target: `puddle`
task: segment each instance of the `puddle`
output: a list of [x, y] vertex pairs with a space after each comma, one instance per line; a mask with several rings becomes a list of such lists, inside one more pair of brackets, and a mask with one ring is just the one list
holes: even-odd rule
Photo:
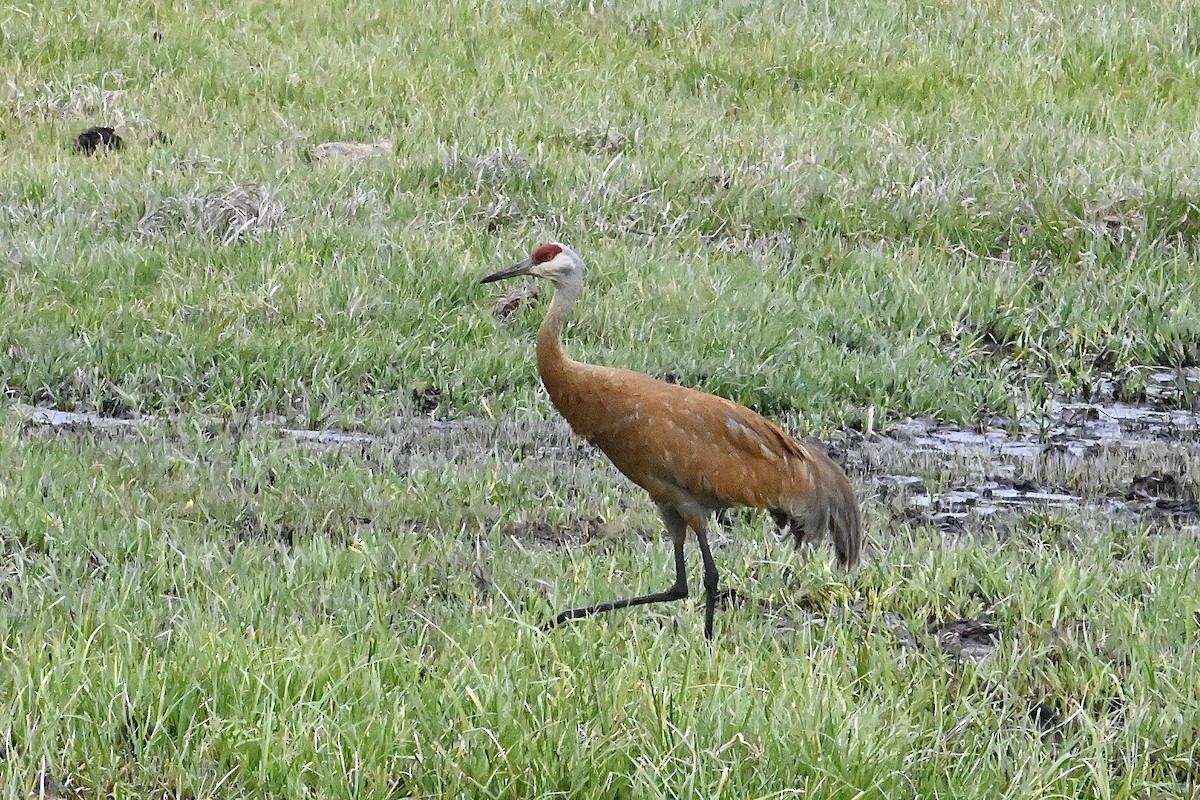
[[[1032, 512], [1074, 514], [1086, 510], [1112, 519], [1129, 518], [1155, 525], [1182, 528], [1200, 525], [1200, 506], [1195, 497], [1198, 488], [1171, 474], [1155, 473], [1149, 476], [1138, 476], [1126, 487], [1115, 487], [1099, 492], [1071, 491], [1034, 482], [991, 477], [972, 483], [960, 483], [932, 493], [926, 480], [914, 475], [882, 475], [873, 480], [876, 495], [897, 514], [919, 524], [927, 524], [948, 532], [1002, 528], [1018, 518]], [[1170, 491], [1151, 493], [1144, 488], [1148, 485]], [[1080, 467], [1085, 470], [1089, 465], [1086, 459], [1080, 459]]]
[[975, 484], [954, 486], [932, 495], [924, 480], [914, 475], [884, 475], [875, 480], [876, 492], [883, 498], [899, 506], [910, 519], [926, 522], [944, 530], [955, 531], [967, 528], [972, 521], [979, 523], [1002, 518], [1006, 512], [1023, 511], [1034, 509], [1076, 509], [1084, 503], [1084, 498], [1075, 493], [1052, 490], [1029, 481], [1018, 481], [990, 478]]
[[1157, 371], [1148, 375], [1144, 393], [1148, 399], [1163, 404], [1170, 404], [1177, 403], [1180, 398], [1197, 398], [1200, 394], [1200, 368], [1192, 367], [1175, 372], [1169, 371]]
[[1074, 494], [1043, 490], [1032, 484], [1021, 485], [1007, 484], [992, 480], [973, 488], [958, 488], [947, 491], [941, 495], [941, 501], [944, 506], [951, 508], [965, 508], [973, 506], [983, 506], [998, 509], [1015, 506], [1036, 505], [1047, 507], [1070, 507], [1078, 504], [1079, 498]]
[[[286, 438], [305, 446], [357, 449], [367, 462], [402, 473], [414, 467], [439, 468], [447, 464], [477, 462], [481, 457], [503, 455], [514, 463], [537, 462], [553, 467], [564, 462], [572, 464], [599, 459], [588, 445], [573, 434], [565, 421], [557, 417], [545, 419], [531, 411], [495, 419], [472, 417], [441, 421], [427, 416], [401, 417], [381, 422], [379, 433], [330, 429], [310, 430], [285, 427], [281, 419], [232, 420], [215, 416], [199, 419], [196, 424], [216, 435], [237, 435], [241, 432]], [[13, 403], [24, 418], [26, 430], [52, 432], [101, 431], [115, 436], [135, 434], [172, 423], [171, 418], [146, 416], [115, 418], [89, 412], [70, 412]]]
[[1033, 458], [1050, 450], [1082, 456], [1107, 445], [1159, 441], [1200, 441], [1200, 412], [1169, 407], [1200, 395], [1200, 370], [1185, 370], [1178, 373], [1161, 371], [1149, 373], [1140, 393], [1149, 403], [1133, 404], [1113, 399], [1119, 388], [1116, 380], [1101, 381], [1094, 389], [1095, 402], [1052, 401], [1045, 409], [1016, 421], [999, 419], [985, 429], [966, 430], [920, 418], [906, 420], [892, 427], [887, 434], [917, 448], [946, 453], [994, 455]]
[[[1200, 412], [1111, 401], [1103, 402], [1052, 402], [1039, 416], [1014, 421], [998, 420], [992, 425], [969, 431], [924, 419], [909, 419], [862, 443], [857, 456], [877, 496], [899, 517], [947, 531], [998, 529], [1033, 511], [1068, 515], [1089, 514], [1099, 518], [1134, 518], [1149, 525], [1182, 528], [1200, 525]], [[1181, 373], [1155, 372], [1146, 377], [1145, 397], [1169, 400], [1200, 394], [1200, 370]], [[1113, 394], [1111, 385], [1098, 394]]]
[[[160, 422], [158, 418], [146, 416], [133, 416], [126, 418], [110, 417], [92, 412], [69, 412], [50, 408], [17, 406], [27, 413], [26, 425], [68, 429], [88, 428], [105, 431], [137, 430], [149, 427]], [[297, 441], [324, 444], [371, 444], [385, 442], [384, 437], [367, 433], [326, 430], [312, 430], [294, 429], [279, 427], [279, 433]], [[430, 427], [440, 427], [443, 423], [430, 419]], [[220, 424], [220, 420], [213, 418], [209, 424]]]
[[1125, 404], [1054, 403], [1042, 419], [1026, 419], [1019, 422], [1014, 433], [1011, 426], [974, 431], [945, 426], [931, 420], [914, 418], [893, 426], [887, 434], [916, 448], [959, 454], [981, 454], [1034, 458], [1047, 451], [1060, 451], [1081, 457], [1104, 445], [1145, 441], [1200, 441], [1200, 414], [1187, 411], [1162, 411], [1150, 407]]
[[136, 428], [148, 424], [150, 418], [123, 418], [107, 417], [96, 413], [84, 412], [68, 412], [49, 408], [17, 406], [28, 411], [28, 424], [64, 428], [87, 427], [105, 430]]

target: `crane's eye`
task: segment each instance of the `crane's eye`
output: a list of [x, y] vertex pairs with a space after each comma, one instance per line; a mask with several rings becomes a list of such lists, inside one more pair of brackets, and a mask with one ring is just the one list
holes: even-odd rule
[[562, 252], [562, 248], [558, 245], [554, 244], [546, 244], [535, 249], [531, 255], [531, 260], [533, 264], [541, 264], [550, 261]]

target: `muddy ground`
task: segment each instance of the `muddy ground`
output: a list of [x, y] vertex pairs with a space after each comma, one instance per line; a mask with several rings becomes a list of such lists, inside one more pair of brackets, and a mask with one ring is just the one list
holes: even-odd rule
[[[903, 519], [953, 533], [1004, 535], [1012, 524], [1030, 514], [1097, 516], [1151, 529], [1167, 529], [1200, 535], [1200, 412], [1181, 408], [1200, 391], [1200, 370], [1151, 373], [1142, 404], [1120, 402], [1100, 391], [1088, 402], [1055, 402], [1018, 420], [995, 418], [971, 430], [913, 417], [879, 432], [842, 431], [824, 444], [852, 476], [864, 500], [878, 499], [886, 518]], [[298, 430], [264, 420], [213, 420], [212, 430], [235, 436], [264, 428], [308, 446], [386, 451], [388, 464], [397, 471], [475, 460], [483, 453], [511, 453], [550, 468], [603, 458], [572, 434], [562, 419], [527, 415], [496, 420], [473, 418], [446, 421], [420, 417], [393, 420], [384, 434]], [[27, 432], [49, 434], [85, 429], [122, 436], [156, 423], [148, 418], [118, 418], [22, 406]]]

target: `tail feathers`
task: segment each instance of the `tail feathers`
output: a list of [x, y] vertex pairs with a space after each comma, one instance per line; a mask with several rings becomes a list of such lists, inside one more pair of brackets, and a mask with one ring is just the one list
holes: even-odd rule
[[800, 549], [807, 544], [814, 544], [827, 530], [833, 543], [839, 566], [846, 569], [854, 567], [860, 561], [863, 537], [858, 503], [850, 483], [838, 468], [838, 473], [818, 483], [814, 494], [784, 509], [772, 509], [771, 514], [784, 535], [791, 533], [795, 549]]
[[841, 502], [831, 504], [829, 518], [829, 529], [840, 566], [845, 569], [853, 568], [860, 561], [863, 536], [858, 505], [852, 491], [848, 491], [840, 497]]

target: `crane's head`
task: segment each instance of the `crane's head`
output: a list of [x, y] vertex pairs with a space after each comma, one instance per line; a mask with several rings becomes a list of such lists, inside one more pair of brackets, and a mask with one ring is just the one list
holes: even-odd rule
[[551, 242], [539, 246], [532, 251], [528, 258], [508, 268], [489, 275], [482, 279], [481, 283], [488, 283], [512, 277], [527, 275], [549, 279], [557, 286], [577, 285], [582, 283], [583, 271], [583, 261], [572, 249], [565, 245]]

